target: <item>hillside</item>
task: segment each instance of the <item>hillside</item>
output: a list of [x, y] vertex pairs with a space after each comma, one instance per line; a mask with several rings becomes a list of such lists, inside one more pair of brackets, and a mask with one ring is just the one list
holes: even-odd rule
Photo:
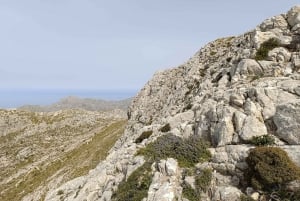
[[45, 194], [48, 191], [71, 179], [87, 174], [89, 170], [94, 168], [102, 160], [106, 157], [108, 151], [123, 132], [126, 122], [125, 115], [123, 111], [100, 112], [96, 112], [75, 109], [63, 110], [55, 112], [43, 113], [15, 110], [0, 110], [0, 201], [37, 200], [44, 200]]
[[55, 103], [46, 106], [30, 105], [26, 105], [19, 108], [17, 109], [23, 110], [27, 110], [37, 112], [50, 112], [67, 109], [82, 109], [90, 111], [107, 111], [117, 109], [126, 111], [130, 104], [132, 100], [132, 98], [117, 101], [109, 100], [111, 101], [106, 100], [96, 99], [86, 98], [82, 98], [71, 96], [64, 98]]
[[267, 19], [254, 29], [239, 36], [218, 39], [206, 45], [185, 63], [175, 68], [156, 73], [134, 99], [128, 113], [129, 119], [125, 132], [109, 152], [108, 156], [86, 175], [69, 181], [54, 190], [49, 190], [45, 198], [46, 201], [72, 200], [107, 201], [111, 200], [124, 201], [188, 201], [203, 201], [300, 200], [300, 65], [300, 6], [296, 6], [286, 13]]

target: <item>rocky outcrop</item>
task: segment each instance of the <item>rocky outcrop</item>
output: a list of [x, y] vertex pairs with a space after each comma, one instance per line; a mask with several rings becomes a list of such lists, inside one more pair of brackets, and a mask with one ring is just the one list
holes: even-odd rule
[[[300, 143], [299, 132], [300, 96], [299, 92], [300, 82], [299, 68], [300, 64], [299, 55], [300, 6], [296, 6], [287, 13], [267, 19], [253, 30], [239, 36], [219, 39], [208, 44], [197, 52], [194, 56], [185, 63], [176, 68], [157, 72], [133, 100], [128, 112], [129, 121], [125, 133], [114, 146], [106, 160], [88, 175], [63, 185], [59, 189], [63, 190], [67, 189], [68, 193], [59, 196], [55, 190], [47, 193], [46, 200], [50, 201], [59, 200], [60, 196], [68, 200], [112, 200], [111, 196], [121, 182], [144, 162], [136, 155], [137, 151], [154, 141], [157, 137], [166, 134], [161, 128], [167, 125], [171, 126], [167, 133], [186, 138], [191, 135], [198, 135], [210, 142], [212, 146], [210, 150], [212, 157], [210, 161], [195, 165], [200, 171], [207, 168], [213, 171], [212, 179], [207, 191], [202, 191], [201, 200], [213, 201], [222, 200], [240, 200], [241, 194], [247, 194], [256, 199], [260, 197], [259, 193], [246, 186], [244, 178], [244, 172], [247, 168], [246, 158], [253, 145], [249, 144], [253, 137], [265, 135], [274, 136], [276, 145], [284, 149], [298, 165], [300, 161], [299, 155]], [[164, 200], [188, 200], [182, 196], [181, 185], [184, 179], [182, 169], [178, 167], [173, 159], [167, 159], [159, 162], [153, 170], [153, 179], [148, 194], [143, 200], [155, 201]], [[256, 60], [256, 55], [262, 45], [271, 38], [278, 42], [277, 47], [269, 50], [265, 58], [261, 60]], [[139, 143], [134, 143], [142, 132], [152, 130], [153, 134]], [[189, 178], [187, 182], [192, 184], [193, 179]]]

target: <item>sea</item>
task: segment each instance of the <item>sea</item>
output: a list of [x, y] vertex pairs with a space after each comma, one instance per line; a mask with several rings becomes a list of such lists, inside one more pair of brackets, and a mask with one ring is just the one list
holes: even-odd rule
[[107, 100], [121, 100], [133, 97], [137, 94], [138, 90], [86, 90], [79, 89], [81, 90], [77, 90], [71, 89], [73, 90], [51, 89], [0, 89], [0, 108], [8, 109], [11, 108], [17, 108], [24, 105], [48, 105], [56, 102], [65, 97], [72, 96], [83, 98], [87, 98]]

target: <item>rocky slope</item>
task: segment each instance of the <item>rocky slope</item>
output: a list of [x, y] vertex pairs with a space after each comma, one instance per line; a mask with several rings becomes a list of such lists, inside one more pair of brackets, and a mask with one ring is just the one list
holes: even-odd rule
[[0, 110], [0, 200], [7, 201], [30, 200], [43, 200], [47, 191], [56, 188], [61, 184], [69, 180], [82, 175], [87, 174], [89, 170], [94, 168], [100, 161], [104, 159], [108, 151], [113, 145], [123, 132], [126, 124], [125, 112], [121, 111], [101, 112], [96, 112], [74, 109], [46, 113], [40, 112], [41, 113], [17, 110]]
[[[156, 73], [135, 98], [128, 112], [129, 120], [126, 130], [110, 152], [106, 160], [100, 163], [88, 175], [74, 179], [64, 184], [57, 189], [48, 192], [45, 200], [49, 201], [60, 200], [80, 200], [95, 201], [120, 200], [117, 194], [126, 186], [126, 182], [132, 182], [133, 178], [138, 178], [134, 187], [138, 191], [144, 186], [148, 191], [137, 200], [158, 201], [188, 200], [192, 201], [199, 175], [201, 180], [203, 176], [208, 175], [209, 180], [204, 180], [207, 185], [201, 187], [200, 192], [194, 200], [218, 201], [241, 200], [241, 196], [252, 196], [243, 199], [267, 200], [262, 191], [246, 182], [245, 173], [250, 167], [246, 160], [249, 153], [255, 146], [251, 144], [253, 137], [266, 136], [274, 139], [276, 146], [286, 151], [295, 164], [300, 165], [300, 54], [300, 6], [296, 6], [285, 14], [279, 15], [266, 20], [254, 29], [240, 36], [223, 38], [219, 39], [208, 44], [204, 47], [185, 63], [176, 68]], [[167, 136], [174, 135], [187, 139], [191, 136], [198, 136], [210, 142], [211, 146], [209, 150], [211, 154], [210, 160], [198, 163], [193, 168], [186, 168], [179, 165], [176, 156], [162, 159], [151, 162], [150, 174], [146, 173], [140, 175], [139, 170], [149, 171], [146, 164], [150, 160], [140, 155], [142, 148], [152, 146], [162, 134]], [[294, 181], [292, 193], [299, 193], [299, 181]], [[186, 191], [185, 183], [190, 185], [192, 190]], [[274, 201], [277, 196], [276, 192], [271, 195]], [[186, 173], [195, 168], [197, 173]], [[165, 145], [169, 142], [159, 142]], [[206, 174], [209, 169], [210, 173]]]
[[67, 109], [82, 109], [90, 111], [107, 111], [116, 109], [123, 110], [127, 110], [132, 100], [132, 98], [116, 101], [111, 101], [96, 99], [86, 98], [82, 98], [71, 96], [70, 96], [60, 100], [56, 103], [46, 106], [30, 105], [26, 105], [19, 108], [17, 109], [23, 110], [27, 110], [37, 112], [50, 112]]

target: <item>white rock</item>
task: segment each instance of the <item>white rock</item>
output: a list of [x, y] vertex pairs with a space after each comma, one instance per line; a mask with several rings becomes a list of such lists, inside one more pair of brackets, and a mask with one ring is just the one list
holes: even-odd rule
[[258, 120], [256, 117], [252, 116], [247, 116], [249, 117], [246, 117], [244, 125], [240, 134], [240, 136], [243, 140], [248, 141], [252, 139], [252, 137], [266, 135], [267, 133], [267, 129], [264, 123]]
[[178, 164], [176, 160], [172, 158], [168, 158], [166, 162], [166, 171], [168, 176], [173, 176], [177, 174], [178, 168]]

